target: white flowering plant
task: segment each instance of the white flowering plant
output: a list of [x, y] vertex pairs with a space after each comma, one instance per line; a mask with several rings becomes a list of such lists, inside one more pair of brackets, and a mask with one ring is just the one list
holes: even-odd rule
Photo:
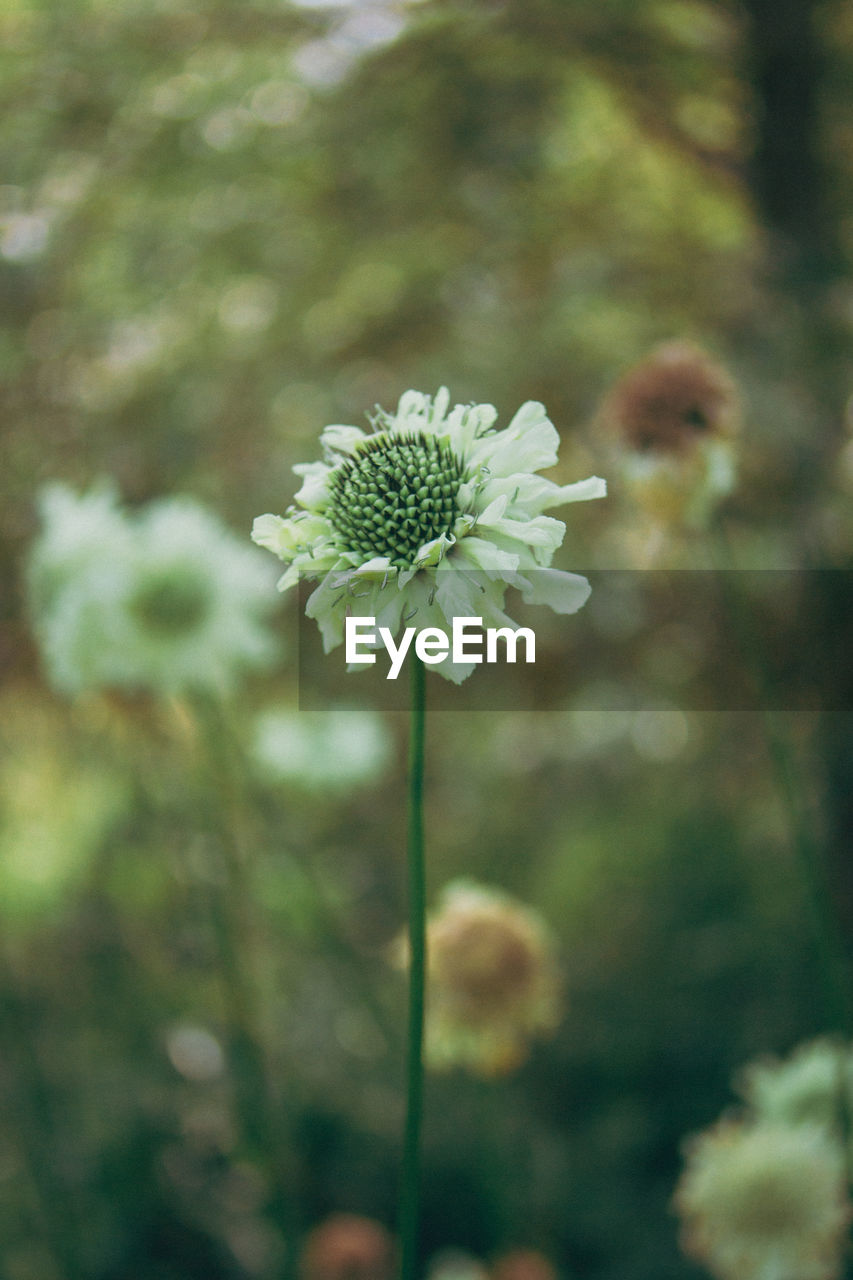
[[[517, 587], [526, 603], [547, 605], [560, 614], [572, 614], [583, 606], [591, 590], [583, 576], [550, 567], [567, 529], [563, 522], [543, 513], [563, 504], [605, 496], [605, 482], [597, 477], [561, 486], [536, 473], [556, 463], [559, 435], [539, 402], [525, 402], [503, 431], [494, 428], [498, 412], [489, 404], [450, 406], [449, 390], [441, 388], [435, 397], [411, 390], [402, 395], [394, 415], [377, 408], [370, 432], [354, 426], [329, 425], [320, 436], [324, 459], [294, 467], [304, 481], [286, 515], [265, 514], [255, 519], [252, 538], [288, 565], [278, 587], [285, 591], [303, 577], [318, 581], [305, 610], [318, 623], [326, 652], [343, 643], [345, 617], [371, 617], [395, 634], [404, 626], [445, 628], [457, 616], [480, 616], [485, 626], [516, 626], [503, 610], [507, 587]], [[474, 663], [454, 662], [450, 656], [434, 668], [458, 684], [474, 671]]]
[[49, 678], [58, 690], [69, 695], [97, 688], [147, 689], [169, 695], [194, 690], [220, 694], [230, 691], [241, 673], [270, 664], [279, 649], [268, 623], [273, 601], [271, 576], [261, 554], [245, 546], [199, 503], [187, 497], [163, 498], [132, 514], [121, 509], [114, 487], [105, 483], [80, 496], [63, 484], [52, 484], [40, 495], [42, 530], [31, 551], [28, 567], [30, 609]]

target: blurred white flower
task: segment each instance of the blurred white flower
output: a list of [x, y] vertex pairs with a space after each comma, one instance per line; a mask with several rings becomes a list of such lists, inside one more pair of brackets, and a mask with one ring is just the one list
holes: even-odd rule
[[[761, 1119], [780, 1123], [797, 1124], [805, 1122], [820, 1125], [840, 1136], [853, 1112], [853, 1057], [848, 1046], [825, 1039], [819, 1039], [801, 1045], [785, 1060], [766, 1058], [748, 1064], [741, 1072], [737, 1082], [739, 1091]], [[846, 1118], [842, 1112], [842, 1104], [846, 1111]]]
[[686, 1251], [722, 1280], [837, 1280], [841, 1273], [843, 1251], [850, 1215], [842, 1148], [819, 1126], [724, 1121], [693, 1139], [687, 1148], [687, 1163], [673, 1202], [683, 1221], [682, 1243]]
[[473, 1255], [459, 1249], [444, 1249], [430, 1259], [426, 1272], [426, 1280], [488, 1280], [489, 1274], [484, 1264]]
[[272, 779], [296, 784], [306, 789], [326, 792], [330, 789], [342, 791], [368, 783], [381, 775], [391, 759], [392, 739], [385, 722], [372, 711], [293, 712], [282, 710], [271, 710], [260, 714], [256, 724], [253, 755], [265, 774]]
[[221, 693], [231, 690], [239, 673], [271, 663], [278, 645], [266, 624], [270, 609], [271, 577], [262, 559], [246, 547], [200, 504], [188, 498], [165, 498], [132, 515], [120, 511], [114, 490], [103, 485], [80, 497], [63, 485], [50, 485], [41, 498], [42, 530], [32, 549], [29, 565], [30, 602], [34, 625], [50, 679], [58, 690], [71, 694], [94, 688], [148, 689], [167, 694], [196, 690]]

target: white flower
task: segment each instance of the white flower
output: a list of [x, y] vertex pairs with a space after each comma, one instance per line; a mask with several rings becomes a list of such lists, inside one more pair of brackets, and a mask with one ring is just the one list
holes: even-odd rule
[[367, 711], [293, 712], [271, 710], [258, 717], [253, 755], [266, 774], [275, 779], [297, 784], [307, 789], [343, 791], [370, 781], [379, 776], [391, 758], [391, 736], [379, 715]]
[[[305, 610], [319, 624], [326, 652], [342, 643], [346, 616], [371, 617], [394, 633], [406, 624], [447, 629], [455, 616], [482, 617], [484, 626], [516, 626], [502, 610], [507, 586], [517, 587], [526, 602], [547, 604], [559, 613], [574, 613], [584, 604], [591, 590], [585, 578], [548, 567], [566, 532], [564, 523], [542, 513], [561, 504], [604, 496], [607, 487], [598, 477], [562, 487], [534, 473], [556, 463], [559, 438], [541, 403], [526, 402], [503, 431], [493, 430], [497, 411], [490, 405], [449, 406], [449, 392], [443, 387], [434, 399], [415, 390], [404, 393], [394, 416], [378, 409], [371, 434], [352, 426], [328, 426], [321, 436], [325, 460], [295, 467], [304, 482], [286, 516], [262, 515], [255, 520], [252, 538], [289, 565], [278, 586], [283, 591], [304, 576], [319, 581]], [[455, 664], [449, 658], [435, 669], [458, 684], [472, 672], [474, 663]]]
[[692, 1140], [688, 1150], [687, 1165], [675, 1195], [675, 1205], [684, 1222], [683, 1244], [687, 1252], [704, 1263], [719, 1280], [834, 1280], [841, 1275], [842, 1254], [850, 1214], [842, 1150], [821, 1127], [809, 1125], [753, 1124], [725, 1120]]
[[43, 530], [32, 551], [29, 568], [30, 600], [36, 631], [51, 681], [66, 694], [104, 687], [151, 689], [170, 694], [192, 689], [220, 692], [230, 689], [238, 672], [268, 664], [276, 652], [276, 643], [265, 625], [271, 582], [264, 563], [196, 502], [183, 498], [163, 499], [133, 516], [122, 513], [110, 488], [99, 488], [80, 498], [64, 486], [52, 485], [42, 498]]
[[55, 483], [46, 486], [38, 499], [43, 524], [40, 536], [31, 550], [28, 567], [28, 582], [31, 606], [38, 615], [52, 608], [62, 587], [103, 561], [106, 547], [112, 549], [112, 553], [127, 554], [131, 547], [131, 532], [119, 508], [117, 491], [111, 483], [102, 481], [81, 497], [63, 484]]
[[822, 1126], [839, 1136], [844, 1130], [843, 1107], [849, 1115], [853, 1110], [853, 1059], [848, 1045], [820, 1039], [800, 1045], [786, 1060], [762, 1059], [748, 1064], [740, 1074], [739, 1091], [760, 1118], [780, 1123], [797, 1124], [806, 1122]]

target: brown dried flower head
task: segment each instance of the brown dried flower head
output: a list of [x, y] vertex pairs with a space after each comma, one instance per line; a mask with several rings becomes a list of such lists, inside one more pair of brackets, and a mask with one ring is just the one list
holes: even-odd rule
[[391, 1280], [394, 1267], [394, 1250], [391, 1236], [382, 1224], [372, 1219], [354, 1214], [339, 1213], [330, 1216], [311, 1231], [305, 1240], [300, 1258], [299, 1274], [302, 1280]]
[[694, 343], [674, 341], [660, 346], [621, 378], [604, 402], [602, 413], [605, 424], [636, 452], [684, 453], [705, 437], [729, 437], [736, 432], [739, 422], [739, 404], [735, 385], [725, 369]]

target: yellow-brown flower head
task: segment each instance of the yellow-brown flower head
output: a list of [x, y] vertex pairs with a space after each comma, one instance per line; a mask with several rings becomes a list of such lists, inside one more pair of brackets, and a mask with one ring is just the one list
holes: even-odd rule
[[841, 1273], [843, 1247], [850, 1218], [842, 1148], [821, 1127], [808, 1125], [793, 1126], [725, 1120], [694, 1139], [688, 1149], [687, 1165], [676, 1192], [674, 1204], [683, 1221], [682, 1247], [721, 1280], [835, 1280]]
[[372, 1219], [354, 1214], [339, 1213], [330, 1216], [311, 1231], [305, 1240], [300, 1258], [299, 1271], [301, 1280], [391, 1280], [394, 1268], [394, 1251], [392, 1239], [385, 1227]]
[[428, 921], [427, 1017], [426, 1060], [437, 1069], [461, 1064], [486, 1077], [504, 1073], [519, 1065], [526, 1055], [526, 1041], [532, 1036], [553, 1029], [558, 1019], [558, 984], [553, 949], [544, 921], [534, 911], [497, 890], [458, 880], [445, 888], [438, 910]]
[[599, 419], [610, 440], [625, 487], [651, 516], [661, 523], [682, 521], [694, 526], [703, 524], [714, 504], [733, 489], [735, 475], [733, 442], [740, 425], [739, 398], [734, 384], [726, 370], [699, 347], [683, 340], [661, 345], [619, 380], [602, 405]]

